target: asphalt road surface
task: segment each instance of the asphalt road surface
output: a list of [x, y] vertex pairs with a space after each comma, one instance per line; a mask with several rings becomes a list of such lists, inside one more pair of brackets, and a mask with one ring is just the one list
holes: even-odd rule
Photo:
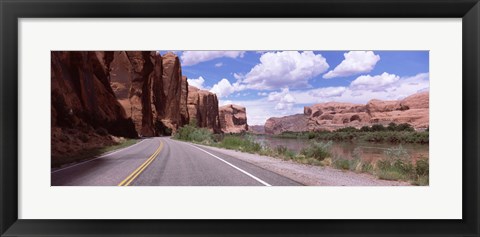
[[217, 151], [187, 143], [174, 140], [167, 137], [158, 137], [145, 139], [134, 145], [85, 162], [52, 171], [51, 176], [51, 186], [57, 186], [296, 186], [300, 184], [288, 178]]

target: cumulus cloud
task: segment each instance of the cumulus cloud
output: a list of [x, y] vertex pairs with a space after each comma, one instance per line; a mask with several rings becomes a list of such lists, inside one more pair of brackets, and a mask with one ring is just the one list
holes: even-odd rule
[[276, 104], [274, 108], [277, 110], [291, 110], [293, 106], [295, 103], [295, 99], [289, 91], [289, 88], [285, 88], [278, 92], [271, 92], [268, 96], [268, 101], [276, 102]]
[[200, 89], [205, 89], [204, 84], [205, 80], [201, 75], [199, 78], [193, 79], [187, 79], [188, 84], [192, 86], [196, 87]]
[[364, 75], [360, 76], [353, 81], [351, 82], [350, 87], [356, 89], [364, 89], [381, 90], [385, 88], [387, 86], [392, 84], [396, 82], [400, 79], [400, 77], [394, 74], [390, 74], [385, 72], [380, 75], [371, 76], [369, 75]]
[[210, 92], [214, 93], [219, 97], [221, 98], [226, 97], [230, 95], [235, 92], [241, 91], [245, 89], [245, 86], [240, 84], [237, 82], [236, 82], [232, 84], [225, 78], [224, 78], [214, 85], [210, 91]]
[[385, 86], [383, 90], [379, 90], [349, 87], [331, 87], [301, 90], [289, 90], [285, 88], [279, 91], [269, 93], [269, 96], [262, 97], [254, 100], [224, 100], [220, 99], [220, 104], [237, 104], [247, 107], [248, 125], [263, 125], [269, 117], [281, 117], [299, 113], [303, 113], [303, 106], [312, 104], [332, 101], [341, 102], [346, 102], [364, 104], [372, 99], [391, 100], [396, 100], [401, 99], [418, 92], [429, 90], [429, 73], [421, 73], [416, 75], [408, 77], [402, 77], [394, 83]]
[[310, 90], [308, 93], [309, 95], [315, 97], [327, 97], [325, 98], [336, 97], [340, 96], [348, 89], [345, 87], [323, 87], [325, 88], [321, 88]]
[[223, 63], [221, 62], [217, 63], [213, 66], [218, 67], [222, 67], [223, 65]]
[[213, 59], [225, 57], [230, 58], [236, 58], [240, 57], [240, 58], [244, 56], [245, 51], [184, 51], [181, 56], [182, 64], [182, 66], [190, 66], [203, 62], [209, 61]]
[[329, 66], [326, 60], [322, 55], [314, 53], [310, 51], [299, 52], [297, 51], [282, 51], [280, 52], [272, 52], [264, 53], [260, 58], [260, 63], [256, 65], [244, 76], [234, 75], [237, 80], [241, 80], [249, 89], [268, 90], [273, 90], [286, 87], [287, 86], [291, 88], [305, 88], [309, 86], [308, 80], [326, 71]]
[[355, 75], [363, 73], [367, 73], [373, 70], [376, 64], [380, 59], [380, 55], [376, 55], [371, 51], [351, 51], [344, 54], [344, 60], [337, 66], [334, 69], [323, 75], [323, 78], [328, 79], [338, 77], [343, 77]]

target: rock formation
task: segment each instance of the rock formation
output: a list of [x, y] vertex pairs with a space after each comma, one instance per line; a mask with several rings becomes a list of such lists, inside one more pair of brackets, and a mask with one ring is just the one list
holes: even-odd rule
[[[163, 56], [155, 51], [97, 51], [93, 52], [79, 51], [56, 51], [51, 54], [51, 78], [52, 150], [52, 156], [65, 152], [97, 147], [115, 143], [118, 138], [111, 136], [126, 137], [169, 135], [176, 132], [178, 128], [195, 119], [200, 127], [208, 128], [217, 133], [221, 132], [219, 119], [218, 100], [215, 94], [188, 86], [187, 78], [183, 76], [179, 58], [174, 53], [167, 53]], [[67, 130], [69, 135], [64, 135]]]
[[219, 115], [221, 130], [225, 133], [239, 133], [246, 132], [248, 129], [246, 111], [245, 107], [232, 104], [219, 107]]
[[182, 77], [181, 66], [178, 57], [172, 53], [168, 53], [162, 56], [154, 51], [119, 51], [114, 53], [110, 73], [110, 83], [119, 101], [127, 112], [127, 116], [131, 117], [134, 122], [137, 133], [142, 136], [146, 136], [169, 135], [185, 124], [189, 122], [187, 109], [188, 85], [186, 78]]
[[128, 117], [123, 107], [117, 100], [115, 94], [109, 84], [109, 65], [112, 58], [108, 52], [84, 52], [74, 51], [70, 52], [52, 51], [51, 56], [51, 134], [52, 156], [60, 155], [80, 149], [85, 149], [114, 143], [108, 134], [125, 137], [137, 137], [133, 122]]
[[216, 94], [212, 93], [208, 91], [202, 90], [192, 86], [188, 86], [188, 96], [187, 105], [189, 118], [190, 122], [195, 121], [198, 127], [208, 128], [215, 133], [221, 132], [220, 126], [219, 113], [218, 100]]
[[155, 136], [155, 131], [152, 107], [152, 97], [151, 88], [154, 82], [154, 78], [157, 76], [154, 69], [155, 65], [155, 53], [146, 51], [119, 51], [113, 52], [114, 56], [110, 68], [110, 82], [118, 100], [134, 123], [137, 133], [142, 136]]
[[370, 126], [374, 124], [378, 124], [387, 125], [392, 122], [398, 124], [403, 123], [407, 123], [411, 125], [416, 129], [426, 129], [429, 125], [429, 92], [421, 92], [397, 101], [383, 101], [375, 99], [369, 101], [366, 105], [358, 104], [330, 102], [326, 103], [322, 103], [304, 107], [304, 114], [282, 117], [284, 118], [272, 118], [268, 119], [265, 125], [265, 132], [271, 134], [278, 134], [287, 131], [313, 131], [328, 130], [330, 131], [349, 126], [359, 128], [363, 126]]
[[265, 134], [265, 129], [264, 125], [249, 125], [248, 127], [248, 131], [251, 133], [256, 134]]
[[183, 82], [182, 72], [178, 56], [170, 52], [161, 57], [162, 63], [162, 71], [160, 83], [155, 83], [153, 92], [155, 100], [155, 106], [157, 113], [157, 122], [160, 122], [174, 132], [180, 127], [188, 122], [188, 114], [184, 114], [187, 110], [186, 105], [187, 94], [181, 94], [184, 93], [188, 93], [186, 80]]
[[268, 134], [279, 134], [283, 132], [289, 131], [296, 132], [306, 131], [307, 129], [308, 117], [303, 114], [294, 114], [296, 115], [292, 115], [283, 117], [275, 117], [269, 118], [266, 122], [264, 126], [265, 133]]

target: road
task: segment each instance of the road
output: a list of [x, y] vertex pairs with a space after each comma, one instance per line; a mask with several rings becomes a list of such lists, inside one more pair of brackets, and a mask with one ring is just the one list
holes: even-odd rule
[[300, 184], [288, 178], [225, 154], [220, 151], [198, 146], [193, 144], [174, 140], [167, 137], [158, 137], [145, 139], [129, 147], [80, 163], [52, 171], [51, 176], [51, 186], [58, 186], [296, 186]]

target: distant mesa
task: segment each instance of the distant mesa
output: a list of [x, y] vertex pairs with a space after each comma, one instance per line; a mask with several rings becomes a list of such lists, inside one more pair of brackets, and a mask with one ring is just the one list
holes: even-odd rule
[[222, 132], [227, 133], [243, 133], [249, 130], [248, 124], [247, 123], [247, 119], [246, 108], [242, 106], [233, 104], [225, 105], [219, 108], [220, 122]]
[[403, 123], [407, 123], [411, 125], [416, 129], [420, 130], [428, 128], [429, 124], [429, 91], [414, 94], [401, 100], [389, 101], [385, 101], [374, 99], [369, 101], [366, 105], [349, 103], [342, 103], [334, 102], [322, 103], [304, 107], [304, 114], [300, 114], [276, 118], [269, 118], [265, 124], [265, 133], [270, 134], [279, 134], [286, 131], [298, 132], [305, 131], [320, 131], [325, 130], [330, 131], [349, 126], [359, 128], [363, 126], [370, 126], [374, 124], [378, 124], [387, 125], [392, 122], [398, 124]]
[[249, 125], [249, 130], [247, 130], [251, 133], [256, 134], [265, 134], [265, 129], [264, 125]]

